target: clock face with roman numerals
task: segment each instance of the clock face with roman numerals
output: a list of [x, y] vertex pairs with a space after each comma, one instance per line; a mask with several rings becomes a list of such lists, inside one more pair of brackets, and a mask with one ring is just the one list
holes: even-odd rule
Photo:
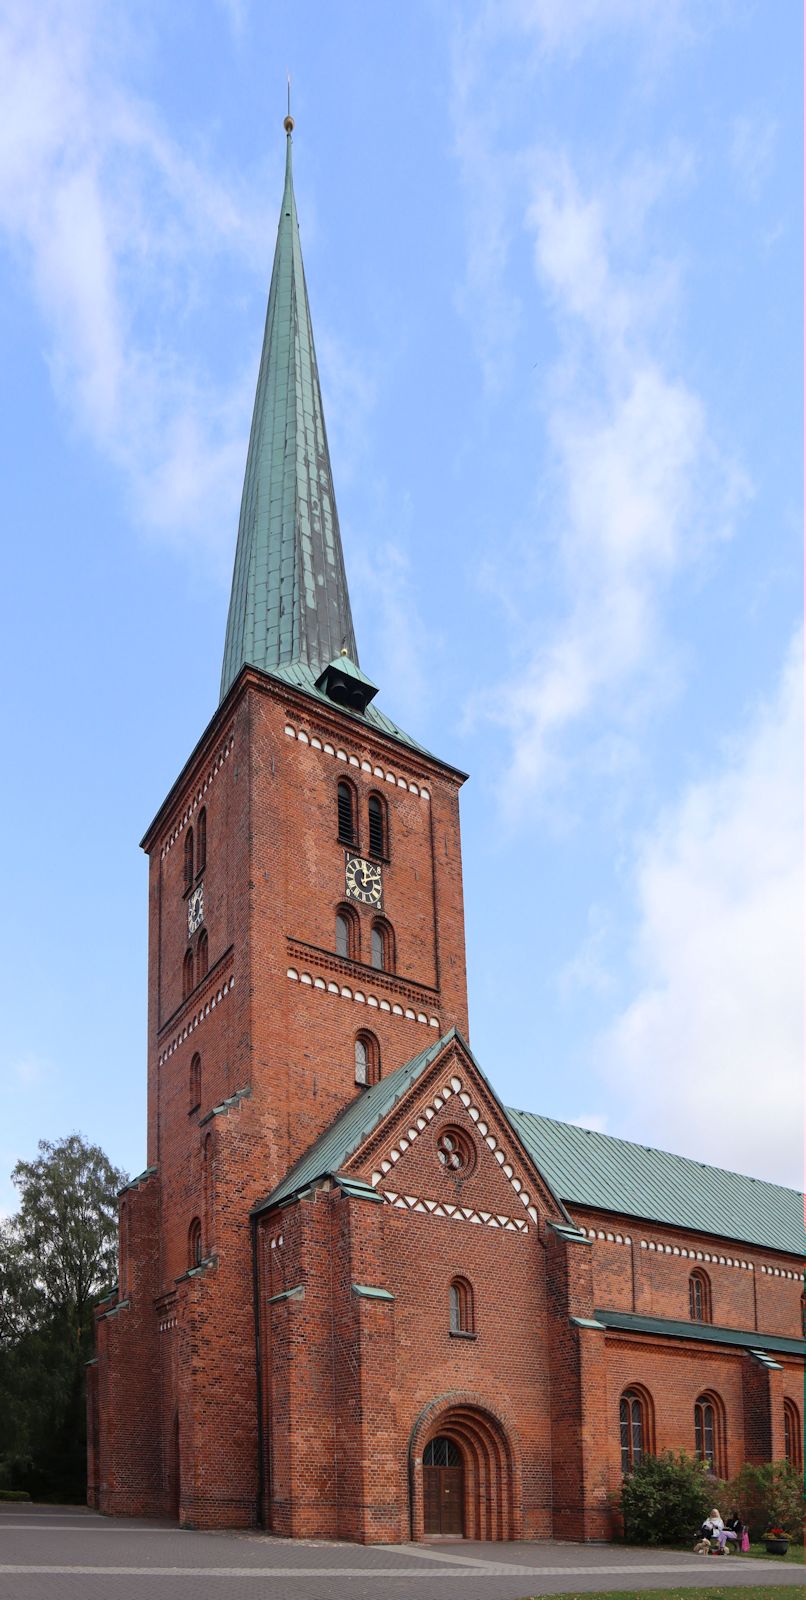
[[368, 906], [380, 907], [382, 902], [382, 870], [379, 865], [356, 856], [347, 855], [345, 866], [346, 895]]
[[204, 915], [203, 896], [203, 884], [199, 884], [189, 896], [187, 904], [188, 928], [188, 938], [202, 925]]

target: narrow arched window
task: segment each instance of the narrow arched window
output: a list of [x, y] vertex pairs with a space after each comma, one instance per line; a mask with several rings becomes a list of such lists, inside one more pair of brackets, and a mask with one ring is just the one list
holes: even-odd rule
[[372, 857], [384, 859], [388, 856], [388, 828], [386, 802], [379, 796], [373, 793], [368, 800], [369, 853]]
[[697, 1458], [705, 1464], [711, 1472], [719, 1476], [725, 1476], [726, 1456], [726, 1447], [724, 1417], [721, 1403], [715, 1394], [706, 1393], [699, 1396], [695, 1403], [694, 1412], [695, 1452]]
[[784, 1403], [784, 1452], [786, 1461], [801, 1475], [803, 1470], [803, 1435], [797, 1407], [793, 1401], [786, 1399]]
[[390, 972], [394, 970], [394, 940], [390, 925], [386, 921], [378, 919], [374, 922], [371, 931], [371, 964], [375, 969]]
[[351, 845], [356, 843], [354, 794], [351, 784], [345, 781], [340, 781], [337, 790], [337, 808], [338, 838], [340, 842]]
[[626, 1475], [640, 1465], [646, 1454], [650, 1453], [648, 1404], [644, 1395], [636, 1389], [629, 1389], [621, 1395], [619, 1411], [621, 1467], [622, 1474]]
[[467, 1334], [475, 1333], [475, 1321], [474, 1298], [472, 1287], [468, 1280], [462, 1277], [456, 1277], [450, 1284], [449, 1295], [450, 1333]]
[[183, 999], [186, 999], [192, 991], [194, 986], [194, 964], [193, 951], [189, 948], [185, 954], [183, 962]]
[[197, 1267], [203, 1260], [201, 1220], [197, 1217], [191, 1221], [188, 1237], [188, 1260], [189, 1268]]
[[201, 1055], [197, 1052], [192, 1055], [190, 1066], [189, 1095], [191, 1111], [199, 1109], [201, 1101]]
[[184, 851], [184, 870], [185, 886], [188, 887], [192, 884], [194, 876], [194, 840], [193, 827], [188, 828], [185, 836]]
[[197, 820], [196, 874], [202, 873], [206, 865], [207, 839], [206, 807], [201, 808]]
[[710, 1284], [707, 1274], [697, 1268], [689, 1277], [689, 1293], [690, 1315], [691, 1320], [702, 1322], [711, 1322]]
[[379, 1080], [381, 1073], [380, 1048], [376, 1037], [371, 1032], [363, 1031], [356, 1036], [354, 1050], [355, 1082], [361, 1086], [370, 1086]]
[[336, 954], [342, 958], [352, 960], [359, 959], [359, 932], [358, 921], [354, 913], [350, 908], [342, 906], [337, 912], [335, 922], [335, 940]]
[[208, 936], [206, 930], [203, 929], [199, 936], [197, 947], [197, 982], [201, 980], [207, 973], [208, 969]]

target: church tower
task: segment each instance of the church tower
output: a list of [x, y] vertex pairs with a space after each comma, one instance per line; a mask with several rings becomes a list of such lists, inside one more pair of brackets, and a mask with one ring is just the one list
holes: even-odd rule
[[292, 179], [292, 120], [288, 118], [285, 180], [244, 483], [218, 708], [141, 841], [149, 859], [148, 1165], [122, 1195], [119, 1293], [98, 1318], [98, 1362], [91, 1372], [90, 1501], [111, 1512], [176, 1514], [187, 1523], [249, 1526], [257, 1516], [258, 1412], [250, 1214], [345, 1108], [467, 1018], [458, 792], [465, 775], [428, 753], [376, 706], [376, 687], [359, 666], [333, 483]]

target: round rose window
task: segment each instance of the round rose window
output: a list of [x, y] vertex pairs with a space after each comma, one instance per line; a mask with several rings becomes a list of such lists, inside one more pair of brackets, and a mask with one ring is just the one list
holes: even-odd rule
[[437, 1152], [440, 1163], [449, 1170], [456, 1172], [462, 1171], [469, 1172], [474, 1164], [474, 1144], [463, 1131], [454, 1127], [448, 1127], [437, 1138]]

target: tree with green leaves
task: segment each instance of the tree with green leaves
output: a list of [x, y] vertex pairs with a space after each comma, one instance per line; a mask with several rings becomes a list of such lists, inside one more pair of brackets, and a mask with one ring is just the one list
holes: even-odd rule
[[36, 1159], [18, 1162], [11, 1176], [21, 1198], [17, 1213], [0, 1225], [0, 1485], [30, 1489], [35, 1494], [82, 1500], [85, 1478], [84, 1366], [92, 1353], [92, 1315], [94, 1303], [116, 1279], [117, 1194], [126, 1176], [111, 1164], [102, 1150], [74, 1134], [55, 1143], [40, 1140]]

